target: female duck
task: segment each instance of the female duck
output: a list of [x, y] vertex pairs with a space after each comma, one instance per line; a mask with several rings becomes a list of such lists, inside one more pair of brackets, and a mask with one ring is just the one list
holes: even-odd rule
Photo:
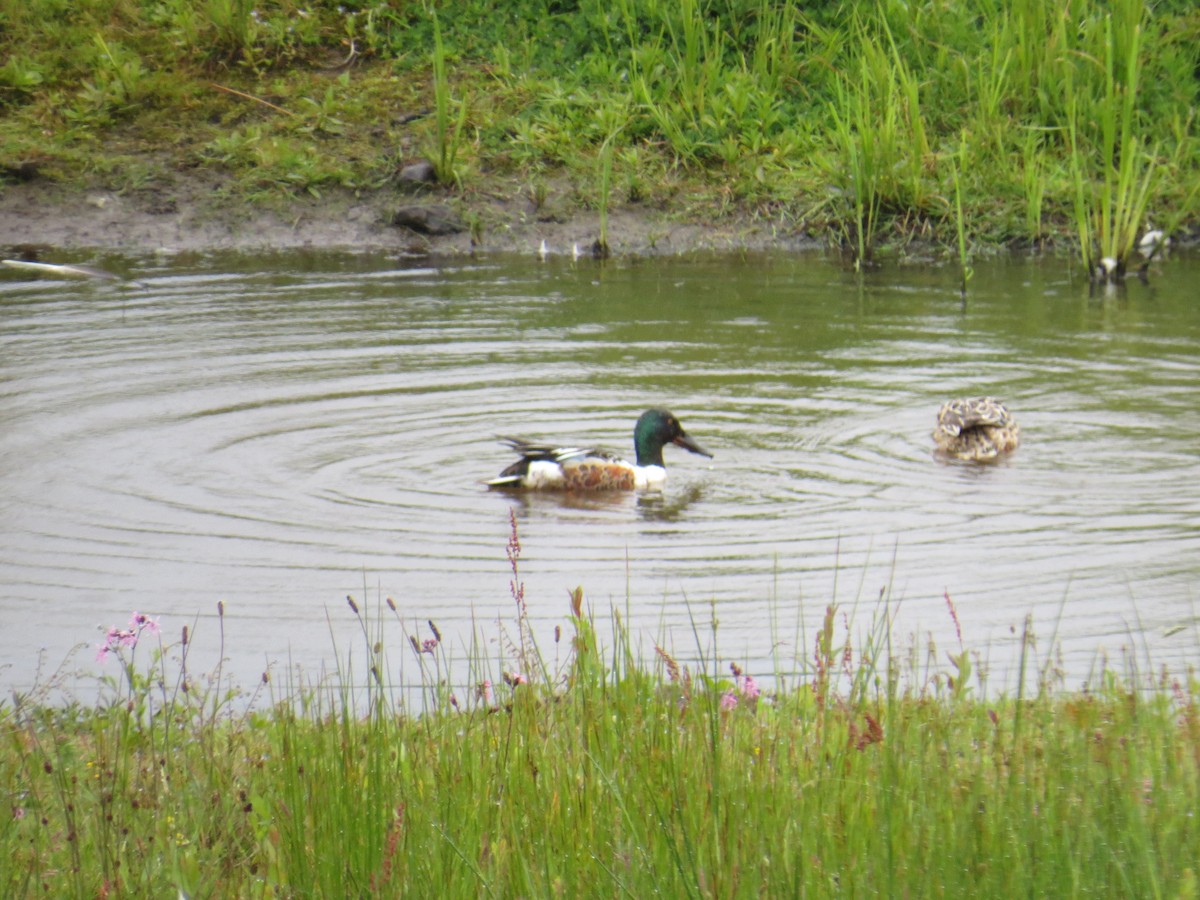
[[976, 398], [951, 400], [943, 404], [937, 413], [937, 425], [933, 433], [933, 438], [938, 450], [949, 456], [970, 461], [989, 461], [1018, 448], [1020, 432], [1019, 427], [1005, 406], [993, 397]]
[[672, 443], [699, 455], [713, 457], [685, 432], [677, 417], [666, 409], [648, 409], [637, 421], [634, 431], [636, 463], [631, 463], [606, 451], [592, 448], [560, 447], [509, 437], [501, 438], [521, 457], [496, 478], [486, 482], [489, 488], [581, 491], [650, 489], [661, 490], [667, 476], [662, 456], [665, 444]]

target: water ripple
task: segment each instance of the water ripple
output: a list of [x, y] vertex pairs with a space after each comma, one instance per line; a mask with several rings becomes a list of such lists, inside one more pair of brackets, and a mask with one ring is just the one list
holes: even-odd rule
[[[381, 258], [310, 256], [130, 261], [137, 287], [0, 280], [0, 608], [10, 626], [0, 641], [0, 666], [21, 686], [31, 645], [56, 653], [136, 609], [210, 624], [217, 599], [244, 628], [226, 647], [248, 683], [266, 657], [320, 659], [344, 633], [343, 595], [393, 596], [406, 623], [435, 618], [462, 654], [481, 623], [513, 615], [506, 545], [511, 510], [521, 533], [520, 571], [534, 622], [548, 629], [564, 620], [566, 591], [582, 584], [598, 612], [615, 603], [632, 627], [688, 657], [705, 651], [715, 617], [722, 653], [765, 671], [781, 660], [800, 669], [826, 604], [837, 600], [861, 630], [884, 597], [903, 635], [931, 633], [948, 647], [957, 641], [944, 596], [952, 596], [970, 644], [982, 645], [995, 668], [1010, 670], [1026, 614], [1063, 640], [1066, 669], [1082, 678], [1097, 655], [1139, 641], [1164, 663], [1194, 659], [1200, 521], [1199, 313], [1186, 288], [1195, 262], [1174, 261], [1149, 301], [1131, 284], [1124, 299], [1096, 301], [1049, 270], [1018, 263], [981, 265], [964, 306], [950, 271], [908, 269], [858, 282], [818, 260], [683, 262], [607, 267], [494, 263], [404, 270]], [[646, 405], [669, 405], [715, 457], [712, 461], [668, 447], [669, 489], [660, 496], [551, 497], [490, 494], [480, 484], [510, 462], [500, 433], [631, 450], [631, 423]], [[1026, 443], [1012, 458], [984, 467], [935, 460], [930, 439], [935, 409], [947, 395], [1002, 395], [1020, 418]], [[62, 642], [46, 643], [45, 617], [60, 623]]]

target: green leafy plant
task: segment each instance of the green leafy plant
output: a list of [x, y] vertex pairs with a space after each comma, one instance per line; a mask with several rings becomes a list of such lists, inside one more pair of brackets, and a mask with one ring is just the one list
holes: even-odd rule
[[253, 0], [204, 0], [203, 19], [212, 29], [213, 37], [209, 52], [218, 58], [232, 61], [241, 60], [252, 62], [258, 37], [258, 21]]
[[321, 100], [314, 100], [308, 97], [301, 98], [305, 113], [300, 131], [314, 134], [339, 135], [344, 133], [346, 124], [336, 115], [341, 105], [337, 93], [346, 90], [349, 86], [349, 77], [344, 73], [339, 76], [335, 85], [327, 87]]
[[0, 68], [0, 104], [14, 104], [26, 101], [44, 82], [44, 76], [39, 64], [28, 56], [13, 53]]

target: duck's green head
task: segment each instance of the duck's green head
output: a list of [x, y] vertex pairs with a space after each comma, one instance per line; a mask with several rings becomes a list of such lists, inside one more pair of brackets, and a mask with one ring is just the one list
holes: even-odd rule
[[643, 413], [636, 423], [634, 437], [638, 466], [652, 465], [663, 466], [663, 447], [669, 442], [700, 455], [711, 458], [712, 454], [705, 450], [686, 433], [677, 417], [667, 410], [659, 408], [652, 408]]

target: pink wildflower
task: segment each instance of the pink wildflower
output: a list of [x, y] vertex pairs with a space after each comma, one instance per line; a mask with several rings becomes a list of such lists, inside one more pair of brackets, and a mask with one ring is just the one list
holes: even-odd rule
[[723, 695], [720, 702], [720, 709], [723, 711], [729, 711], [735, 708], [738, 704], [739, 700], [737, 695], [734, 691], [730, 690]]
[[431, 638], [423, 641], [420, 652], [425, 653], [432, 654], [440, 642], [435, 638]]
[[129, 630], [138, 632], [139, 633], [144, 630], [154, 634], [159, 634], [159, 625], [157, 620], [135, 611], [133, 613], [130, 621]]
[[128, 631], [119, 629], [111, 625], [106, 634], [105, 641], [98, 646], [97, 661], [104, 662], [110, 653], [121, 647], [136, 645], [137, 635], [135, 631]]
[[478, 695], [483, 701], [488, 706], [492, 705], [494, 701], [493, 685], [490, 679], [482, 682], [478, 687]]
[[521, 672], [512, 672], [510, 673], [504, 673], [504, 679], [507, 684], [514, 687], [519, 685], [528, 684], [528, 679]]
[[761, 695], [761, 690], [753, 676], [747, 675], [740, 679], [739, 687], [741, 694], [748, 699], [756, 699]]
[[97, 662], [104, 662], [109, 654], [122, 647], [135, 648], [143, 631], [148, 631], [152, 634], [159, 634], [159, 628], [158, 621], [135, 611], [132, 616], [128, 628], [123, 630], [111, 625], [107, 631], [104, 643], [98, 645]]

